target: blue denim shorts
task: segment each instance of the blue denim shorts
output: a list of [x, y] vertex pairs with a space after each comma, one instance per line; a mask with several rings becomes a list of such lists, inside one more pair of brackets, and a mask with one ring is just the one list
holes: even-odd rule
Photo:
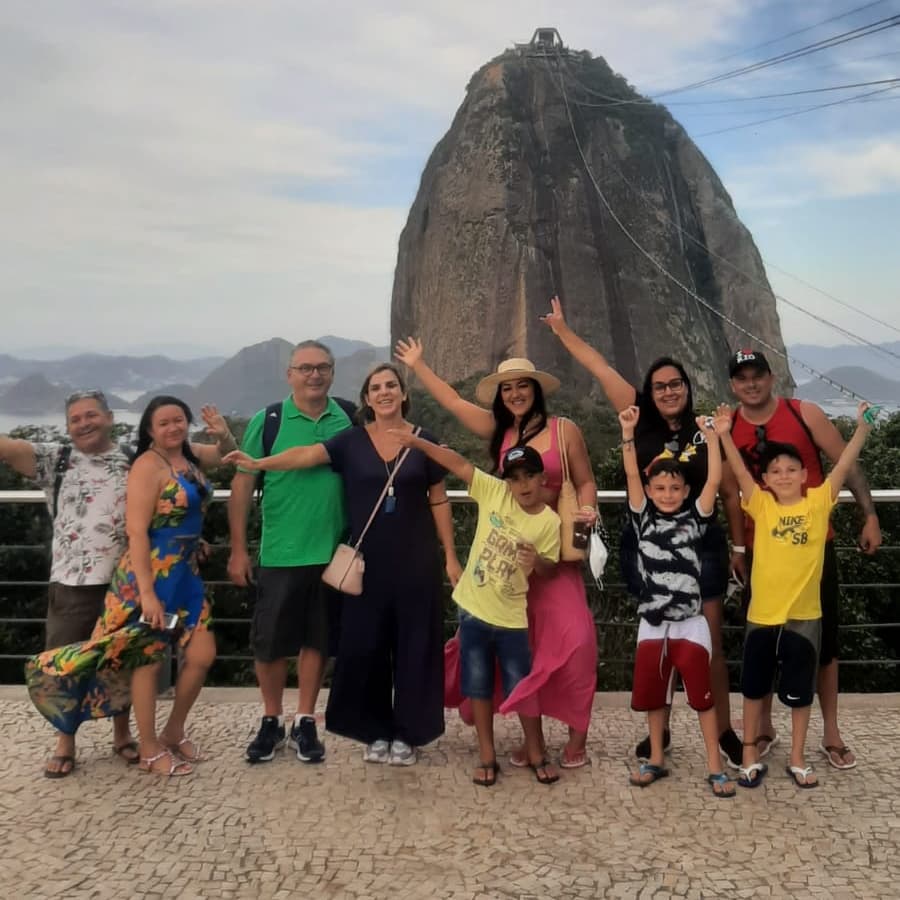
[[521, 679], [530, 673], [531, 657], [527, 628], [515, 629], [493, 626], [459, 609], [459, 632], [461, 675], [461, 691], [464, 697], [472, 699], [493, 699], [495, 667], [499, 666], [504, 696], [508, 696]]

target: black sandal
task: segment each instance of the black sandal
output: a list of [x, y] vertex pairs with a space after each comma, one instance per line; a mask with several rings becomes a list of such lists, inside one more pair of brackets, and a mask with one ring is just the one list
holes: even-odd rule
[[529, 768], [534, 772], [535, 777], [538, 782], [544, 785], [552, 785], [560, 780], [559, 774], [552, 775], [548, 774], [546, 770], [551, 763], [545, 758], [536, 764], [529, 764]]
[[495, 760], [487, 763], [480, 762], [478, 767], [484, 774], [483, 778], [473, 777], [472, 781], [476, 785], [487, 788], [495, 785], [497, 777], [500, 771], [499, 765]]

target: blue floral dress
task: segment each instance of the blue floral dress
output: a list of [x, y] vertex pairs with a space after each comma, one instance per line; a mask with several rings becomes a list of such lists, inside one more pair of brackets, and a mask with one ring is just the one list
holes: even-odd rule
[[29, 659], [25, 667], [26, 683], [33, 703], [58, 731], [73, 735], [84, 720], [112, 716], [126, 711], [130, 703], [130, 681], [132, 669], [162, 660], [169, 645], [186, 645], [195, 629], [209, 629], [211, 622], [209, 605], [204, 596], [204, 586], [197, 569], [196, 552], [200, 538], [205, 510], [211, 495], [209, 481], [194, 467], [185, 472], [173, 472], [161, 491], [149, 529], [154, 590], [167, 614], [176, 613], [179, 621], [175, 630], [162, 632], [140, 623], [140, 598], [130, 550], [126, 550], [113, 575], [105, 601], [105, 608], [89, 640], [48, 650]]

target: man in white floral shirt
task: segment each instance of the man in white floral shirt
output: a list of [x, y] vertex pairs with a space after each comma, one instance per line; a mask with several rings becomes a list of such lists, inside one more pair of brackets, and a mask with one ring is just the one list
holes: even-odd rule
[[[35, 443], [0, 435], [0, 460], [44, 489], [53, 522], [52, 555], [49, 590], [45, 647], [49, 649], [88, 639], [103, 608], [107, 588], [116, 564], [126, 548], [125, 499], [129, 459], [112, 441], [113, 415], [101, 391], [80, 391], [66, 399], [66, 427], [72, 446], [60, 443]], [[46, 765], [45, 776], [59, 779], [71, 773], [75, 765], [75, 736], [59, 733], [55, 751]], [[130, 764], [138, 761], [137, 747], [129, 731], [129, 717], [127, 713], [114, 718], [113, 750]]]

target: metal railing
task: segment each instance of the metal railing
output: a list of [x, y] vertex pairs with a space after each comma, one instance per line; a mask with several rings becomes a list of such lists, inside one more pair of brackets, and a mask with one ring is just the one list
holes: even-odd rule
[[[625, 597], [624, 586], [618, 583], [617, 548], [619, 535], [614, 525], [619, 515], [604, 516], [612, 533], [612, 555], [601, 592], [587, 573], [586, 585], [601, 647], [599, 666], [611, 670], [622, 666], [622, 672], [633, 663], [631, 633], [636, 630], [637, 622]], [[9, 630], [30, 626], [32, 631], [46, 622], [43, 615], [10, 616], [7, 609], [0, 607], [0, 661], [23, 662], [36, 648], [24, 653], [21, 646], [10, 646]], [[0, 596], [6, 595], [11, 588], [43, 593], [47, 585], [47, 580], [10, 579], [1, 554], [27, 552], [48, 554], [46, 544], [0, 544]], [[9, 505], [46, 504], [46, 497], [41, 490], [0, 491], [0, 510]], [[900, 626], [899, 622], [847, 623], [840, 626], [843, 634], [861, 633], [875, 636]], [[884, 590], [900, 595], [898, 582], [880, 581], [848, 581], [841, 584], [843, 592]], [[896, 656], [883, 655], [875, 657], [841, 657], [841, 666], [897, 666], [900, 661]], [[626, 496], [623, 491], [597, 491], [602, 510], [622, 512]], [[240, 630], [249, 635], [250, 613], [243, 615], [215, 615], [216, 626]], [[249, 676], [252, 660], [249, 650], [234, 652], [227, 650], [218, 656], [217, 664], [231, 664], [246, 669]], [[900, 490], [873, 490], [873, 498], [877, 504], [900, 503]], [[241, 591], [222, 577], [204, 580], [214, 596], [221, 591]], [[450, 490], [448, 494], [454, 507], [464, 508], [474, 503], [466, 492]], [[723, 627], [724, 634], [736, 637], [743, 629], [734, 610]], [[230, 491], [216, 490], [213, 497], [217, 501], [227, 500]], [[851, 504], [854, 500], [849, 492], [843, 491], [838, 501]], [[212, 544], [213, 551], [221, 554], [227, 551], [228, 544]], [[855, 549], [850, 543], [838, 547], [840, 554], [852, 553]], [[883, 546], [880, 553], [895, 554], [900, 546]], [[740, 666], [740, 659], [733, 654], [728, 657], [729, 667]], [[448, 619], [448, 628], [456, 622], [452, 614]], [[250, 641], [244, 639], [242, 647], [247, 648]], [[612, 652], [604, 654], [603, 647]]]

